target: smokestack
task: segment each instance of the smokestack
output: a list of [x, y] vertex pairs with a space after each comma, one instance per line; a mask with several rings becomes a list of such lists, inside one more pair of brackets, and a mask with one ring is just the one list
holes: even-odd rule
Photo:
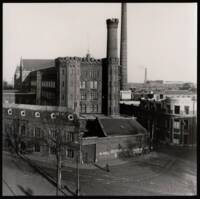
[[146, 85], [147, 79], [147, 68], [145, 68], [145, 75], [144, 82]]
[[122, 3], [121, 8], [121, 34], [120, 51], [120, 60], [121, 72], [121, 76], [120, 89], [122, 90], [126, 90], [127, 86], [127, 10], [126, 3]]
[[106, 20], [107, 26], [107, 58], [116, 58], [118, 57], [118, 53], [117, 50], [118, 52], [117, 39], [117, 35], [118, 21], [119, 23], [118, 19], [114, 18], [112, 19], [108, 19]]
[[117, 39], [117, 32], [118, 24], [119, 20], [115, 18], [113, 19], [108, 19], [106, 20], [107, 26], [107, 50], [106, 69], [106, 88], [107, 86], [106, 95], [106, 114], [114, 116], [119, 115], [119, 95], [120, 97], [119, 90], [119, 65]]

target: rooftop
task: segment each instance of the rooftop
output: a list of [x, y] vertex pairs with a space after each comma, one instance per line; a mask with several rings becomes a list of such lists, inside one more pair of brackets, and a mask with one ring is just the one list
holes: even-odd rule
[[25, 110], [26, 109], [31, 110], [46, 111], [50, 111], [65, 112], [73, 112], [73, 111], [63, 106], [45, 106], [35, 105], [19, 104], [5, 104], [4, 102], [3, 107], [4, 108], [8, 108], [21, 109]]
[[107, 135], [108, 136], [130, 135], [133, 135], [142, 133], [142, 134], [146, 133], [146, 129], [139, 123], [134, 119], [132, 118], [98, 118], [100, 125], [103, 129], [103, 130]]
[[34, 71], [48, 68], [55, 67], [55, 63], [54, 59], [22, 59], [23, 69], [25, 71]]

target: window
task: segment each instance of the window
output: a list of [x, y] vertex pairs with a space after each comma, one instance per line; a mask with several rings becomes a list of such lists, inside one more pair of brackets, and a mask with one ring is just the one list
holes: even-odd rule
[[184, 106], [185, 114], [189, 114], [189, 106]]
[[55, 146], [51, 147], [50, 148], [50, 153], [52, 154], [56, 154], [56, 150]]
[[90, 95], [90, 99], [92, 100], [96, 100], [97, 98], [97, 92], [91, 92]]
[[36, 127], [35, 130], [35, 137], [40, 137], [41, 135], [41, 129]]
[[163, 94], [160, 94], [160, 99], [163, 99]]
[[67, 141], [72, 142], [74, 141], [74, 136], [73, 132], [68, 132]]
[[180, 114], [180, 106], [176, 106], [175, 104], [175, 114]]
[[92, 81], [90, 81], [90, 89], [93, 89], [94, 87], [94, 82]]
[[188, 130], [189, 124], [188, 125], [188, 120], [184, 120], [184, 130]]
[[71, 149], [67, 149], [67, 157], [72, 158], [74, 157], [74, 151]]
[[56, 130], [52, 129], [51, 131], [50, 129], [50, 136], [54, 138], [56, 137]]
[[174, 139], [180, 139], [180, 135], [178, 134], [174, 134]]
[[39, 143], [36, 143], [35, 146], [35, 152], [40, 152], [40, 147]]
[[80, 88], [85, 89], [85, 81], [81, 81]]
[[98, 105], [97, 104], [93, 104], [92, 107], [92, 112], [98, 112]]
[[180, 129], [180, 121], [178, 120], [174, 120], [174, 128], [179, 129]]
[[81, 112], [81, 113], [85, 113], [86, 111], [86, 105], [84, 104], [80, 104]]
[[94, 88], [97, 89], [97, 81], [94, 81]]
[[81, 92], [81, 100], [86, 100], [86, 92]]
[[171, 112], [171, 108], [170, 105], [167, 105], [167, 112], [170, 113]]
[[64, 81], [62, 81], [62, 87], [64, 87]]
[[62, 100], [64, 100], [64, 95], [62, 95]]
[[64, 76], [64, 70], [63, 68], [62, 73]]

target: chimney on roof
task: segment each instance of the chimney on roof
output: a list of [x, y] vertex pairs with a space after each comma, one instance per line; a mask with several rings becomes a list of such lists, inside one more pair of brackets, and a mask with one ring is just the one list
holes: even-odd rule
[[147, 68], [145, 68], [145, 71], [144, 84], [148, 83], [147, 82]]

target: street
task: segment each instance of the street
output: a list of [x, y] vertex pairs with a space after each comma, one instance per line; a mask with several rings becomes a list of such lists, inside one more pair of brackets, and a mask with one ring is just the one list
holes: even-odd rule
[[[177, 156], [179, 154], [178, 149], [165, 150], [163, 149], [158, 152], [154, 152], [150, 155], [145, 156], [141, 156], [141, 158], [133, 159], [126, 163], [120, 165], [110, 166], [110, 172], [98, 168], [96, 169], [80, 169], [80, 191], [81, 195], [196, 195], [196, 165], [194, 152], [187, 157], [187, 155]], [[26, 163], [23, 160], [3, 155], [3, 180], [5, 181], [3, 184], [3, 195], [13, 195], [9, 188], [10, 187], [16, 195], [55, 195], [56, 191], [56, 186], [54, 185], [35, 171]], [[76, 169], [73, 168], [65, 167], [62, 172], [62, 182], [66, 195], [71, 195], [75, 194], [76, 186]], [[56, 179], [56, 171], [57, 170], [39, 166], [50, 176]]]

